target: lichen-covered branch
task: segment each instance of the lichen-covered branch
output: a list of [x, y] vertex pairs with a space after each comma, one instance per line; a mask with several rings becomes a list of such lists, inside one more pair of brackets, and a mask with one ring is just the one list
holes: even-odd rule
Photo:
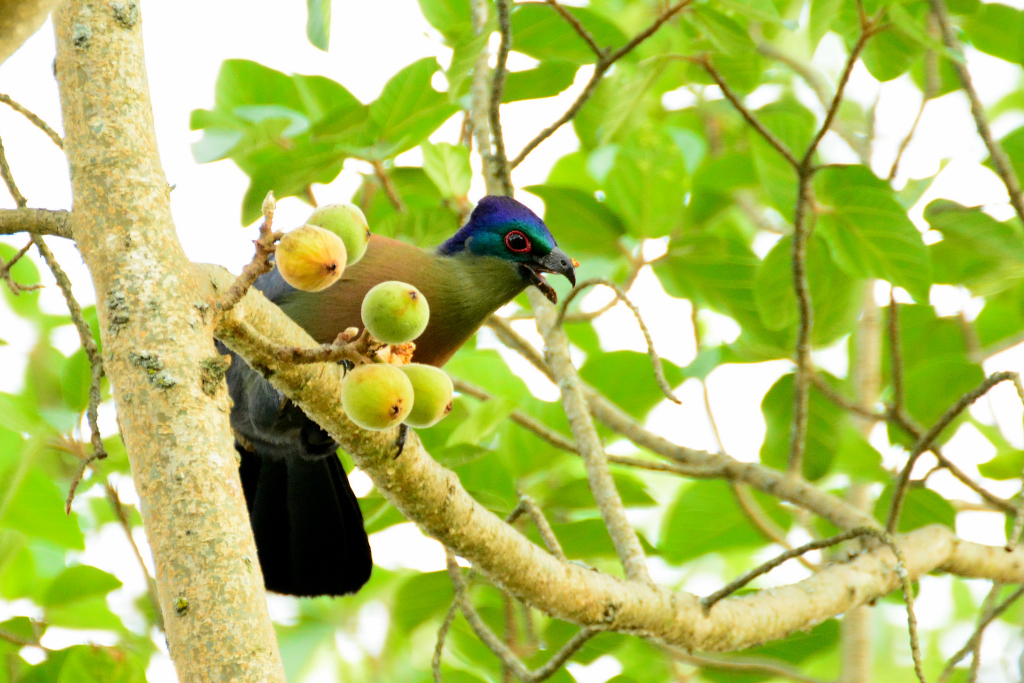
[[229, 421], [229, 397], [222, 381], [211, 396], [204, 389], [210, 380], [203, 359], [219, 358], [210, 333], [213, 298], [202, 295], [204, 288], [178, 242], [171, 216], [168, 185], [159, 160], [147, 81], [138, 7], [96, 0], [65, 0], [55, 15], [57, 53], [56, 66], [75, 209], [74, 237], [95, 284], [105, 370], [109, 379], [155, 566], [158, 595], [171, 657], [180, 680], [285, 681], [266, 602], [263, 582], [238, 476], [236, 456]]
[[[281, 363], [257, 345], [244, 345], [233, 332], [245, 320], [276, 345], [312, 345], [309, 336], [257, 292], [250, 291], [218, 325], [217, 336], [255, 367], [263, 368], [275, 385], [329, 432], [371, 478], [379, 491], [408, 518], [522, 602], [576, 624], [645, 635], [676, 646], [706, 651], [731, 651], [781, 638], [901, 587], [894, 552], [886, 546], [877, 547], [847, 562], [830, 565], [811, 577], [794, 585], [727, 598], [705, 617], [697, 596], [636, 582], [629, 582], [555, 558], [474, 500], [461, 486], [456, 475], [429, 457], [416, 435], [411, 435], [400, 458], [394, 459], [394, 432], [366, 432], [346, 419], [339, 401], [342, 369], [336, 365], [293, 365]], [[897, 538], [910, 580], [936, 569], [967, 577], [984, 577], [1008, 582], [1024, 582], [1024, 550], [1011, 551], [960, 540], [947, 528], [935, 524]], [[811, 498], [801, 487], [818, 490], [804, 482], [795, 482], [775, 471], [776, 480], [766, 488], [781, 498]], [[208, 267], [203, 270], [218, 288], [227, 288], [233, 278], [221, 269]], [[759, 465], [739, 463], [730, 471], [737, 476], [747, 467], [757, 472]], [[833, 497], [818, 491], [830, 504]], [[871, 518], [858, 512], [857, 520]]]
[[64, 210], [55, 210], [24, 208], [17, 209], [0, 209], [0, 235], [11, 235], [23, 232], [45, 235], [52, 235], [68, 239], [72, 239], [71, 212]]

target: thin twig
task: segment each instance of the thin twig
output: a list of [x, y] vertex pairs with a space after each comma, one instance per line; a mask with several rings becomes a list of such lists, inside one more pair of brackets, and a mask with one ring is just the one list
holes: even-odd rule
[[0, 279], [3, 279], [10, 290], [16, 296], [25, 291], [32, 291], [40, 289], [44, 286], [39, 283], [28, 285], [19, 283], [13, 278], [12, 269], [28, 251], [31, 247], [33, 243], [30, 239], [10, 260], [6, 262], [0, 256]]
[[[788, 551], [793, 551], [793, 546], [786, 540], [784, 530], [765, 512], [754, 498], [745, 484], [730, 482], [731, 487], [737, 502], [749, 521], [768, 539]], [[819, 567], [799, 554], [795, 559], [806, 568], [812, 571], [817, 571]]]
[[438, 631], [438, 635], [432, 659], [432, 670], [435, 683], [443, 683], [441, 671], [441, 662], [446, 638], [454, 619], [458, 612], [459, 606], [457, 601], [453, 601], [449, 608], [441, 625]]
[[531, 140], [510, 163], [510, 168], [514, 169], [540, 144], [575, 116], [592, 95], [602, 77], [614, 63], [623, 57], [652, 35], [666, 22], [691, 3], [694, 0], [681, 0], [665, 10], [647, 27], [621, 48], [613, 52], [601, 51], [593, 74], [581, 93], [563, 115]]
[[108, 501], [125, 534], [147, 583], [148, 596], [155, 615], [158, 626], [163, 629], [163, 619], [158, 597], [158, 590], [155, 580], [149, 573], [140, 550], [133, 537], [130, 520], [117, 491], [107, 480], [105, 486]]
[[63, 140], [45, 121], [6, 94], [0, 93], [0, 101], [6, 104], [29, 120], [33, 124], [44, 132], [59, 148], [63, 149]]
[[899, 308], [895, 300], [893, 292], [890, 290], [890, 301], [888, 309], [888, 333], [890, 349], [890, 371], [893, 388], [893, 403], [892, 410], [896, 412], [902, 412], [904, 404], [904, 393], [903, 370], [902, 348], [899, 315]]
[[65, 510], [69, 515], [77, 485], [84, 473], [86, 467], [95, 460], [105, 459], [107, 456], [98, 424], [98, 407], [102, 400], [101, 391], [101, 381], [104, 374], [102, 358], [89, 325], [85, 320], [80, 306], [73, 294], [71, 282], [42, 237], [34, 233], [31, 239], [51, 271], [64, 297], [81, 343], [90, 363], [90, 381], [87, 417], [91, 433], [90, 438], [93, 450], [90, 456], [81, 462], [78, 474], [73, 478], [66, 501]]
[[810, 196], [812, 175], [801, 166], [794, 217], [794, 229], [792, 241], [792, 272], [799, 317], [796, 344], [796, 366], [794, 375], [792, 419], [790, 437], [790, 450], [787, 462], [787, 474], [794, 477], [802, 476], [803, 460], [806, 444], [806, 434], [809, 411], [810, 377], [812, 373], [811, 358], [811, 335], [813, 327], [813, 310], [806, 271], [806, 241], [807, 237], [806, 216], [807, 206], [813, 202]]
[[736, 659], [729, 659], [697, 655], [685, 652], [676, 648], [668, 648], [672, 657], [680, 661], [702, 669], [711, 669], [739, 674], [758, 674], [767, 675], [773, 678], [784, 678], [800, 683], [827, 683], [821, 679], [805, 675], [792, 667], [783, 663], [770, 660], [750, 658]]
[[541, 667], [532, 671], [528, 670], [516, 654], [499, 638], [489, 628], [473, 607], [469, 599], [466, 583], [453, 553], [446, 548], [447, 569], [455, 590], [455, 602], [478, 638], [498, 657], [504, 667], [510, 670], [524, 683], [538, 683], [550, 677], [592, 637], [601, 632], [600, 628], [586, 627], [577, 632], [568, 642]]
[[886, 527], [892, 534], [897, 529], [904, 499], [909, 488], [911, 471], [920, 455], [931, 448], [932, 444], [946, 427], [964, 410], [1000, 382], [1013, 379], [1016, 373], [1010, 372], [997, 372], [985, 379], [978, 387], [966, 393], [952, 405], [918, 441], [913, 447], [907, 462], [897, 480]]
[[27, 206], [27, 199], [23, 196], [15, 182], [8, 163], [2, 141], [0, 139], [0, 174], [5, 182], [10, 193], [19, 209], [25, 209]]
[[507, 73], [507, 60], [512, 45], [509, 0], [496, 0], [497, 18], [500, 36], [501, 36], [496, 59], [496, 65], [493, 72], [488, 111], [493, 144], [493, 154], [494, 172], [502, 184], [503, 194], [512, 197], [513, 189], [510, 178], [510, 173], [500, 119], [500, 109]]
[[405, 207], [382, 162], [374, 160], [371, 164], [374, 170], [375, 175], [383, 188], [393, 208], [399, 212], [403, 212]]
[[704, 55], [695, 59], [684, 57], [687, 61], [691, 61], [702, 67], [711, 77], [720, 88], [723, 94], [743, 117], [771, 146], [777, 150], [794, 169], [800, 169], [800, 163], [784, 143], [762, 124], [758, 118], [742, 103], [738, 96], [728, 85], [721, 74], [713, 65], [708, 55]]
[[568, 560], [554, 532], [540, 508], [530, 496], [520, 493], [518, 507], [523, 509], [529, 516], [549, 553], [564, 563]]
[[[973, 86], [970, 74], [965, 63], [951, 58], [950, 63], [970, 101], [972, 114], [979, 134], [983, 140], [990, 154], [994, 169], [1001, 179], [1008, 193], [1010, 202], [1020, 220], [1024, 221], [1024, 201], [1019, 180], [1003, 149], [993, 136], [986, 118], [984, 107]], [[962, 49], [951, 26], [944, 0], [930, 0], [932, 11], [938, 22], [945, 45], [955, 53], [962, 54]]]
[[546, 0], [547, 4], [551, 5], [588, 45], [597, 57], [599, 59], [603, 58], [607, 52], [607, 48], [600, 47], [594, 37], [582, 24], [577, 18], [555, 0]]
[[681, 404], [681, 400], [675, 396], [664, 374], [663, 364], [654, 347], [653, 339], [641, 315], [638, 307], [631, 301], [623, 290], [615, 283], [605, 278], [595, 278], [580, 283], [572, 290], [560, 307], [554, 325], [557, 329], [562, 325], [569, 305], [581, 292], [587, 288], [598, 285], [603, 285], [612, 289], [618, 300], [622, 301], [629, 309], [637, 321], [646, 342], [648, 354], [654, 371], [655, 378], [664, 395], [674, 403]]
[[270, 261], [270, 257], [274, 252], [276, 242], [280, 234], [275, 234], [272, 229], [276, 205], [274, 195], [271, 190], [263, 201], [262, 210], [264, 219], [259, 229], [260, 233], [259, 238], [253, 242], [256, 248], [253, 258], [220, 299], [216, 305], [221, 314], [227, 312], [237, 304], [260, 275], [272, 270], [273, 265]]
[[984, 631], [990, 623], [1000, 616], [1017, 600], [1024, 594], [1024, 586], [1022, 586], [992, 610], [988, 613], [984, 613], [975, 630], [964, 646], [955, 654], [951, 657], [937, 680], [937, 683], [944, 683], [951, 675], [955, 666], [968, 654], [973, 651], [976, 645], [981, 639]]
[[900, 144], [897, 154], [891, 166], [887, 179], [888, 183], [892, 183], [896, 177], [903, 154], [909, 145], [915, 133], [929, 99], [929, 95], [924, 93], [920, 107], [909, 131]]
[[701, 599], [701, 605], [707, 615], [713, 606], [721, 600], [742, 588], [756, 578], [767, 573], [790, 559], [797, 558], [808, 552], [833, 546], [846, 541], [868, 535], [877, 537], [878, 530], [865, 527], [859, 527], [825, 539], [812, 541], [799, 547], [790, 549], [769, 561], [762, 564], [746, 572], [715, 592]]
[[71, 220], [72, 213], [65, 210], [56, 210], [21, 208], [23, 209], [0, 209], [0, 235], [8, 235], [24, 232], [52, 235], [72, 239]]

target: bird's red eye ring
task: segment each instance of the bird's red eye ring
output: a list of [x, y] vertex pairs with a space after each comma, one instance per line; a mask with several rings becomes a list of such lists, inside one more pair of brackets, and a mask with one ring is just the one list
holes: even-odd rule
[[515, 253], [524, 253], [530, 251], [531, 247], [531, 243], [524, 233], [518, 230], [512, 230], [505, 237], [505, 243], [508, 249]]

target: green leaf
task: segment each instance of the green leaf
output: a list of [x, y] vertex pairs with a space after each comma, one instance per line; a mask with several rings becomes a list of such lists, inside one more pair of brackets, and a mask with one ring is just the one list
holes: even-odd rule
[[810, 50], [813, 54], [824, 35], [832, 28], [833, 23], [838, 16], [844, 0], [811, 0], [810, 4], [809, 27]]
[[[481, 52], [487, 44], [488, 33], [483, 33], [476, 35], [470, 32], [454, 43], [451, 61], [445, 75], [449, 87], [448, 94], [449, 101], [456, 102], [462, 97], [468, 94], [471, 81], [471, 73]], [[508, 91], [508, 82], [512, 80], [512, 74], [508, 74], [506, 85], [506, 98]], [[502, 101], [510, 101], [504, 97]]]
[[[513, 49], [541, 61], [554, 60], [569, 62], [578, 65], [595, 63], [598, 57], [587, 44], [553, 8], [540, 4], [516, 4], [511, 15], [511, 27], [514, 38]], [[600, 47], [622, 47], [627, 41], [626, 36], [613, 24], [591, 9], [565, 6], [566, 10], [572, 14], [591, 34]]]
[[[548, 502], [544, 509], [568, 509], [595, 508], [594, 498], [587, 479], [583, 477], [566, 482], [553, 491], [548, 498]], [[613, 476], [616, 488], [625, 506], [630, 507], [647, 507], [657, 505], [657, 501], [651, 496], [644, 481], [635, 475], [625, 472], [614, 472]]]
[[860, 431], [849, 425], [841, 434], [841, 441], [833, 463], [833, 470], [847, 474], [856, 481], [867, 482], [889, 482], [892, 476], [881, 466], [882, 456], [868, 441]]
[[450, 446], [458, 444], [478, 444], [487, 438], [517, 407], [516, 403], [505, 398], [497, 397], [481, 402], [475, 411], [452, 432], [446, 445]]
[[[1010, 132], [1001, 139], [1000, 143], [1010, 160], [1015, 171], [1020, 178], [1024, 172], [1024, 127], [1020, 127]], [[992, 161], [990, 157], [985, 163], [987, 166], [992, 167]]]
[[871, 75], [877, 79], [884, 82], [892, 80], [907, 72], [911, 67], [924, 53], [925, 49], [919, 41], [896, 26], [890, 26], [887, 30], [879, 32], [869, 39], [862, 53], [862, 60]]
[[77, 412], [82, 412], [87, 408], [89, 401], [89, 392], [91, 385], [91, 364], [83, 348], [74, 353], [64, 365], [61, 381], [64, 399], [69, 408]]
[[[849, 421], [846, 413], [812, 385], [810, 390], [803, 470], [803, 474], [808, 480], [815, 481], [829, 472], [840, 445], [843, 431]], [[780, 378], [765, 395], [761, 405], [767, 427], [765, 439], [760, 452], [761, 461], [766, 465], [785, 470], [790, 450], [790, 438], [793, 415], [793, 374], [787, 374]]]
[[435, 58], [424, 58], [402, 69], [386, 83], [380, 96], [368, 106], [364, 120], [352, 112], [339, 118], [327, 121], [314, 129], [314, 134], [337, 144], [339, 150], [349, 155], [372, 161], [381, 161], [395, 156], [420, 144], [459, 109], [450, 102], [448, 96], [433, 89], [430, 79], [440, 68]]
[[992, 294], [1017, 285], [1024, 277], [1024, 234], [1017, 219], [1000, 222], [983, 212], [981, 207], [968, 208], [947, 200], [935, 200], [926, 207], [924, 215], [933, 229], [942, 233], [943, 240], [929, 246], [936, 282], [965, 285], [976, 294]]
[[[805, 265], [814, 315], [814, 324], [812, 330], [812, 343], [818, 346], [827, 346], [852, 331], [860, 314], [865, 290], [865, 283], [852, 278], [835, 264], [823, 239], [813, 232], [807, 242]], [[778, 241], [758, 268], [754, 285], [755, 300], [764, 325], [771, 330], [794, 329], [799, 319], [792, 272], [792, 236], [787, 236]]]
[[[45, 539], [67, 548], [84, 549], [84, 539], [78, 525], [76, 514], [64, 515], [64, 497], [55, 484], [39, 467], [28, 465], [17, 472], [6, 471], [3, 478], [7, 483], [2, 494], [4, 499], [0, 505], [0, 525], [20, 531], [30, 537]], [[22, 463], [30, 463], [34, 457], [24, 450]]]
[[95, 567], [87, 565], [77, 565], [68, 568], [53, 580], [42, 601], [43, 607], [52, 607], [69, 603], [88, 598], [105, 595], [111, 591], [121, 587], [122, 583], [119, 579]]
[[419, 0], [420, 9], [427, 21], [443, 35], [450, 45], [473, 30], [471, 8], [469, 0]]
[[438, 188], [443, 197], [448, 198], [465, 197], [469, 190], [472, 176], [468, 149], [462, 145], [454, 145], [442, 142], [435, 145], [425, 141], [421, 146], [423, 154], [423, 170]]
[[[836, 619], [830, 619], [805, 632], [797, 632], [782, 640], [770, 643], [743, 651], [743, 655], [755, 659], [765, 658], [784, 661], [792, 665], [798, 665], [810, 659], [819, 657], [832, 650], [836, 649], [840, 642], [840, 625]], [[701, 667], [701, 677], [713, 681], [724, 683], [754, 683], [767, 680], [778, 680], [770, 674], [735, 672], [729, 667], [717, 670], [713, 667]]]
[[1024, 12], [1014, 7], [996, 3], [982, 3], [980, 10], [968, 16], [963, 25], [964, 32], [973, 46], [982, 52], [1018, 64], [1024, 64]]
[[534, 99], [552, 97], [566, 90], [574, 81], [578, 66], [570, 62], [547, 60], [539, 63], [535, 68], [508, 73], [503, 93], [502, 102], [506, 103]]
[[[1, 288], [6, 302], [13, 312], [24, 318], [35, 319], [40, 316], [38, 304], [39, 290], [22, 291], [17, 296], [11, 292], [10, 288], [5, 285]], [[31, 258], [21, 258], [10, 270], [10, 274], [14, 281], [22, 285], [32, 285], [40, 282], [39, 273]], [[0, 243], [0, 257], [8, 263], [17, 252], [16, 248], [4, 243]]]
[[745, 54], [754, 50], [755, 45], [748, 32], [730, 17], [702, 4], [693, 6], [689, 18], [708, 39], [718, 51], [727, 55], [736, 56]]
[[404, 633], [408, 634], [417, 627], [449, 607], [454, 597], [452, 583], [447, 571], [438, 571], [413, 575], [399, 587], [394, 598], [394, 604], [400, 608], [394, 611], [393, 618], [397, 627]]
[[687, 188], [688, 175], [683, 154], [667, 134], [643, 136], [633, 143], [619, 146], [614, 163], [604, 182], [608, 206], [624, 219], [632, 235], [644, 238], [656, 238], [670, 234], [681, 222], [684, 210], [684, 198]]
[[[955, 529], [956, 511], [948, 501], [936, 492], [924, 487], [914, 486], [908, 490], [904, 499], [899, 524], [898, 533], [905, 533], [924, 526], [937, 523]], [[894, 484], [886, 486], [876, 503], [874, 515], [883, 524], [887, 521], [893, 497]]]
[[329, 46], [331, 19], [331, 0], [307, 0], [307, 9], [308, 15], [306, 29], [307, 37], [311, 44], [324, 51], [328, 50]]
[[[981, 366], [973, 363], [961, 355], [948, 354], [928, 357], [905, 371], [904, 378], [907, 411], [921, 424], [929, 426], [939, 419], [945, 411], [967, 392], [975, 388], [984, 380], [985, 374]], [[962, 414], [951, 426], [946, 428], [940, 436], [938, 444], [955, 433], [956, 428], [964, 418]]]
[[[644, 353], [626, 350], [621, 350], [589, 356], [580, 370], [580, 376], [609, 399], [637, 418], [642, 418], [658, 403], [665, 397], [655, 378], [649, 357]], [[675, 387], [683, 381], [684, 373], [679, 367], [667, 360], [662, 360], [665, 377], [671, 387]]]
[[1016, 287], [985, 298], [984, 307], [973, 323], [973, 327], [983, 348], [1007, 343], [1016, 339], [1024, 330], [1024, 284], [1018, 284]]
[[55, 605], [46, 609], [45, 614], [47, 622], [52, 626], [80, 629], [99, 629], [123, 632], [125, 628], [120, 618], [110, 610], [105, 598], [100, 595], [68, 603]]
[[621, 255], [618, 246], [618, 240], [625, 232], [625, 227], [620, 217], [588, 193], [576, 188], [545, 185], [531, 185], [522, 189], [541, 198], [545, 204], [544, 220], [565, 251], [583, 256], [600, 256], [615, 258]]
[[998, 480], [1008, 480], [1020, 478], [1024, 469], [1024, 451], [1016, 450], [998, 454], [987, 462], [978, 465], [979, 472], [986, 478]]
[[861, 278], [878, 277], [905, 288], [918, 301], [927, 301], [931, 280], [928, 253], [919, 233], [895, 199], [890, 188], [863, 166], [828, 166], [819, 173], [816, 182], [817, 197], [826, 207], [820, 214], [817, 230], [826, 241], [836, 262], [851, 275]]
[[[663, 557], [672, 564], [679, 564], [687, 560], [713, 552], [742, 547], [756, 547], [766, 543], [765, 539], [751, 524], [736, 502], [735, 497], [728, 484], [722, 481], [696, 481], [684, 487], [670, 509], [664, 522], [658, 547]], [[789, 527], [789, 518], [775, 500], [754, 492], [754, 496], [769, 515], [783, 527]]]

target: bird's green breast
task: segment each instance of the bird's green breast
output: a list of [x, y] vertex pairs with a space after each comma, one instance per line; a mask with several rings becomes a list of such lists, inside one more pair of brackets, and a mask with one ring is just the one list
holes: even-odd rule
[[363, 259], [346, 269], [341, 279], [332, 287], [317, 293], [296, 291], [278, 302], [282, 309], [320, 343], [331, 343], [340, 332], [350, 327], [363, 328], [360, 312], [362, 300], [368, 290], [380, 282], [396, 280], [412, 284], [423, 293], [430, 307], [430, 319], [427, 329], [416, 342], [415, 361], [439, 366], [444, 364], [480, 326], [486, 317], [520, 293], [526, 284], [519, 274], [515, 264], [496, 257], [480, 256], [465, 252], [445, 257], [395, 240], [373, 235]]

